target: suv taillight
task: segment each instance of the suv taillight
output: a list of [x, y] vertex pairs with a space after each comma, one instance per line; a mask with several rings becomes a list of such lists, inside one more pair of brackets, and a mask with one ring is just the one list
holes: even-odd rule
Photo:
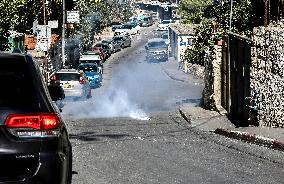
[[82, 77], [80, 77], [80, 81], [79, 79], [80, 84], [85, 84], [85, 79]]
[[52, 81], [56, 81], [57, 80], [56, 75], [53, 75], [51, 78]]
[[15, 114], [9, 115], [5, 122], [6, 127], [9, 129], [12, 134], [17, 136], [20, 137], [44, 137], [57, 136], [59, 132], [58, 131], [59, 126], [60, 128], [60, 123], [59, 119], [57, 115], [53, 113], [40, 113], [38, 114]]

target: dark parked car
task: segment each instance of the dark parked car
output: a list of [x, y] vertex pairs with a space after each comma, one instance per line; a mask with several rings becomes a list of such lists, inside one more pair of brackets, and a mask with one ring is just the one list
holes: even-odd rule
[[164, 39], [160, 38], [152, 38], [154, 39], [149, 39], [146, 45], [145, 44], [146, 54], [146, 58], [147, 62], [158, 61], [167, 61], [168, 59], [168, 46], [165, 41]]
[[91, 51], [96, 52], [98, 52], [101, 57], [103, 61], [104, 62], [105, 62], [107, 58], [107, 54], [103, 51], [103, 48], [99, 47], [93, 47], [87, 52]]
[[112, 25], [112, 31], [114, 32], [117, 28], [121, 27], [121, 24], [123, 23], [117, 22], [113, 22]]
[[120, 47], [123, 48], [130, 47], [131, 45], [131, 40], [130, 36], [126, 35], [118, 35], [114, 37], [113, 36], [113, 41], [120, 44]]
[[95, 47], [99, 47], [102, 48], [104, 53], [106, 54], [107, 58], [111, 56], [112, 52], [111, 53], [111, 49], [108, 44], [100, 42], [101, 43], [97, 43], [96, 42]]
[[112, 46], [112, 49], [113, 53], [114, 53], [121, 50], [120, 44], [116, 42], [115, 42], [111, 39], [105, 39], [107, 40], [102, 40], [102, 43], [104, 43], [108, 44]]
[[60, 85], [55, 85], [47, 87], [43, 80], [39, 67], [35, 63], [31, 56], [23, 54], [9, 54], [0, 52], [0, 80], [1, 86], [5, 88], [0, 90], [0, 178], [0, 183], [11, 183], [28, 184], [32, 183], [39, 184], [63, 184], [71, 183], [72, 169], [72, 150], [67, 130], [58, 108], [53, 101], [64, 98], [64, 94]]

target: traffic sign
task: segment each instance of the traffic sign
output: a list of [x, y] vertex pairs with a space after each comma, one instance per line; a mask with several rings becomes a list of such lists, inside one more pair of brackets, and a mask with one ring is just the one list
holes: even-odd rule
[[67, 11], [67, 23], [74, 23], [79, 24], [80, 22], [80, 16], [79, 11]]
[[37, 42], [35, 49], [38, 51], [44, 51], [42, 52], [48, 51], [49, 43], [49, 39], [47, 38], [39, 38], [38, 37]]
[[58, 20], [54, 20], [52, 21], [48, 21], [48, 26], [51, 28], [58, 28]]
[[51, 28], [47, 25], [37, 25], [36, 34], [37, 32], [37, 43], [35, 49], [38, 51], [48, 51], [49, 47], [51, 44]]

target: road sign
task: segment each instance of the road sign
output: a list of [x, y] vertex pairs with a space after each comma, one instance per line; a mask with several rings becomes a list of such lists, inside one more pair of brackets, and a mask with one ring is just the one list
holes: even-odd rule
[[37, 43], [35, 49], [39, 51], [48, 51], [49, 48], [51, 44], [51, 28], [47, 25], [38, 25], [36, 30], [37, 36]]
[[58, 20], [53, 20], [55, 21], [48, 21], [48, 26], [51, 28], [58, 28]]
[[37, 38], [50, 38], [51, 36], [51, 28], [47, 25], [37, 25], [36, 34], [37, 32]]
[[180, 46], [186, 46], [187, 45], [186, 42], [180, 41]]
[[80, 22], [80, 18], [79, 11], [67, 11], [67, 23], [74, 23], [79, 24]]
[[38, 37], [37, 42], [35, 49], [38, 51], [44, 51], [42, 52], [48, 51], [49, 43], [49, 39], [47, 38], [39, 38]]
[[33, 28], [32, 26], [33, 32], [35, 34], [37, 29], [38, 23], [38, 21], [36, 19], [33, 23]]

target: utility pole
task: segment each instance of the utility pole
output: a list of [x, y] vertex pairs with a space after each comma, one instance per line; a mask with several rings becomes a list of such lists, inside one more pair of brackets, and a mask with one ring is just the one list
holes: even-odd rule
[[66, 15], [65, 4], [65, 0], [63, 0], [62, 7], [63, 15], [62, 19], [63, 17], [62, 26], [62, 64], [64, 68], [65, 65], [65, 22], [66, 24], [65, 19]]
[[46, 4], [45, 0], [42, 0], [43, 16], [43, 24], [46, 25], [46, 5], [45, 2]]
[[230, 7], [230, 15], [229, 28], [230, 33], [232, 28], [232, 23], [233, 9], [233, 0], [231, 0]]
[[[48, 85], [48, 50], [49, 46], [48, 45], [48, 40], [47, 42], [47, 51], [43, 52], [45, 53], [44, 61], [45, 71], [44, 69], [45, 73], [45, 77], [44, 75], [45, 81]], [[46, 16], [46, 0], [42, 0], [43, 16], [43, 23], [45, 26], [47, 25]], [[47, 35], [47, 28], [46, 26], [45, 29], [45, 35], [46, 33], [45, 38]], [[48, 39], [50, 39], [49, 37]]]
[[264, 25], [266, 28], [269, 23], [268, 21], [269, 19], [269, 14], [270, 4], [270, 0], [264, 0], [265, 6], [264, 22]]

